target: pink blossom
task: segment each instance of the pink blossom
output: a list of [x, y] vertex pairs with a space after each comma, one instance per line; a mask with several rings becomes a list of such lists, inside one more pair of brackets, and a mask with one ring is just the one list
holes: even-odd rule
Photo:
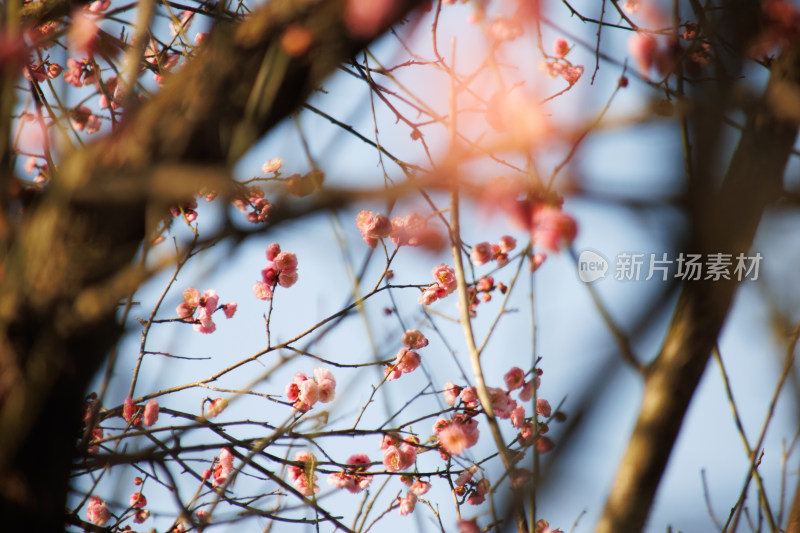
[[404, 470], [412, 466], [416, 459], [416, 448], [408, 444], [404, 444], [400, 446], [394, 445], [389, 446], [384, 450], [383, 463], [387, 470], [391, 472], [395, 472]]
[[361, 231], [363, 240], [371, 247], [375, 248], [379, 240], [389, 236], [392, 232], [392, 222], [383, 214], [377, 214], [373, 215], [372, 211], [362, 210], [357, 216], [356, 220], [357, 228]]
[[524, 406], [518, 405], [511, 411], [511, 417], [512, 425], [516, 428], [521, 429], [524, 423], [525, 419], [525, 411]]
[[581, 77], [584, 71], [584, 66], [575, 66], [564, 69], [561, 73], [562, 78], [568, 82], [570, 86], [575, 84]]
[[140, 492], [136, 492], [130, 496], [130, 508], [142, 508], [147, 505], [147, 501], [144, 495]]
[[469, 407], [476, 407], [479, 405], [479, 401], [475, 387], [467, 387], [462, 389], [459, 396]]
[[637, 13], [641, 6], [641, 0], [626, 0], [625, 4], [623, 5], [623, 9], [630, 14], [634, 14]]
[[475, 266], [480, 266], [489, 262], [493, 256], [491, 244], [487, 242], [482, 242], [475, 245], [471, 250], [470, 257]]
[[110, 511], [107, 509], [105, 500], [100, 499], [98, 495], [93, 495], [89, 500], [87, 504], [87, 520], [98, 526], [105, 526], [112, 516]]
[[266, 257], [268, 261], [274, 261], [277, 256], [281, 253], [281, 251], [279, 243], [271, 243], [267, 248], [266, 253]]
[[489, 38], [496, 41], [510, 41], [514, 40], [523, 34], [523, 28], [518, 20], [503, 16], [493, 19], [488, 26], [486, 31]]
[[230, 302], [222, 306], [223, 311], [227, 319], [233, 318], [236, 312], [238, 307], [236, 302]]
[[423, 305], [430, 305], [438, 299], [438, 285], [434, 285], [425, 289], [420, 297], [417, 302]]
[[320, 402], [325, 403], [329, 402], [333, 400], [335, 396], [335, 382], [330, 380], [324, 380], [319, 383], [318, 388], [318, 398]]
[[567, 40], [564, 38], [559, 38], [554, 41], [553, 46], [553, 54], [555, 57], [560, 59], [565, 57], [570, 50]]
[[402, 340], [402, 344], [408, 348], [416, 350], [427, 346], [429, 342], [427, 338], [417, 329], [413, 329], [411, 330], [407, 330], [403, 335]]
[[395, 3], [391, 0], [347, 0], [344, 16], [344, 20], [348, 31], [355, 37], [368, 39], [374, 37], [384, 29], [390, 21], [396, 9]]
[[111, 4], [111, 0], [96, 0], [88, 6], [88, 10], [93, 13], [101, 13], [105, 11], [109, 8]]
[[294, 481], [294, 485], [297, 491], [305, 496], [310, 496], [319, 491], [319, 486], [314, 483], [317, 481], [317, 476], [313, 471], [313, 466], [316, 462], [316, 459], [312, 453], [307, 451], [301, 451], [296, 453], [294, 461], [305, 463], [302, 467], [294, 466], [290, 466], [288, 470], [290, 478]]
[[540, 61], [537, 68], [549, 78], [553, 79], [557, 78], [563, 71], [566, 67], [566, 64], [554, 61]]
[[447, 382], [444, 386], [444, 394], [446, 403], [450, 406], [454, 406], [461, 392], [461, 388], [451, 382]]
[[371, 461], [368, 456], [364, 453], [360, 452], [350, 456], [347, 461], [347, 464], [354, 466], [358, 468], [363, 468], [363, 465], [370, 465]]
[[233, 454], [226, 448], [221, 448], [218, 460], [214, 467], [213, 472], [214, 477], [213, 482], [213, 486], [219, 486], [225, 483], [233, 468]]
[[561, 246], [568, 245], [573, 241], [577, 233], [577, 226], [573, 218], [563, 212], [560, 208], [545, 204], [541, 204], [533, 208], [531, 217], [532, 223], [532, 239], [537, 243], [552, 251], [557, 252]]
[[551, 415], [551, 407], [548, 401], [542, 398], [538, 398], [536, 401], [536, 411], [538, 415], [548, 419]]
[[457, 523], [458, 533], [481, 533], [481, 529], [479, 527], [476, 523], [477, 519], [472, 519], [470, 520], [459, 520]]
[[414, 510], [417, 499], [417, 495], [409, 491], [407, 495], [399, 500], [399, 511], [401, 515], [405, 516], [409, 514]]
[[466, 502], [470, 505], [480, 505], [485, 501], [487, 492], [490, 490], [490, 485], [488, 479], [482, 478], [475, 486], [474, 490], [470, 494]]
[[329, 484], [337, 488], [342, 488], [346, 489], [352, 493], [357, 493], [359, 490], [358, 481], [355, 476], [350, 475], [344, 472], [336, 472], [338, 473], [333, 473], [328, 476], [327, 481]]
[[273, 295], [273, 291], [272, 287], [268, 284], [262, 281], [257, 281], [254, 286], [254, 293], [256, 298], [267, 301], [272, 299]]
[[94, 46], [99, 29], [93, 17], [79, 11], [73, 17], [72, 22], [67, 33], [68, 48], [81, 54], [91, 55], [93, 51]]
[[478, 470], [478, 465], [472, 465], [463, 471], [455, 481], [455, 486], [459, 487], [465, 485], [471, 481], [473, 476]]
[[637, 32], [628, 39], [628, 51], [637, 63], [641, 73], [646, 76], [656, 61], [658, 45], [656, 39], [652, 35], [639, 32]]
[[159, 411], [159, 405], [156, 399], [151, 399], [145, 406], [143, 416], [143, 421], [144, 425], [148, 427], [153, 425], [158, 419]]
[[443, 429], [439, 434], [439, 442], [444, 451], [451, 455], [460, 455], [466, 449], [477, 443], [479, 433], [477, 429], [465, 424], [454, 422]]
[[282, 271], [293, 271], [297, 269], [298, 263], [297, 259], [295, 254], [290, 252], [280, 252], [273, 260], [277, 268]]
[[412, 493], [418, 496], [421, 496], [425, 494], [430, 490], [431, 486], [429, 482], [422, 481], [417, 479], [411, 486], [408, 493]]
[[510, 419], [511, 413], [516, 406], [516, 402], [511, 398], [509, 393], [501, 388], [489, 387], [488, 386], [487, 391], [490, 397], [492, 405], [492, 409], [496, 417], [503, 419]]
[[148, 519], [151, 513], [148, 509], [139, 509], [134, 512], [133, 522], [138, 524], [142, 523]]
[[206, 418], [213, 418], [217, 416], [226, 408], [228, 404], [227, 400], [220, 398], [216, 398], [210, 402], [206, 410]]
[[420, 365], [420, 356], [416, 352], [402, 348], [401, 348], [397, 355], [395, 362], [397, 370], [403, 373], [409, 373], [415, 370]]
[[535, 253], [530, 256], [529, 265], [529, 272], [535, 272], [543, 264], [547, 257], [546, 254], [540, 253]]
[[130, 421], [136, 412], [137, 408], [133, 401], [131, 397], [127, 397], [124, 401], [123, 406], [123, 418], [126, 422], [130, 422]]
[[537, 439], [536, 444], [536, 448], [539, 453], [545, 453], [552, 450], [555, 446], [555, 443], [549, 438], [545, 436], [540, 435]]
[[505, 235], [500, 238], [499, 243], [499, 247], [502, 252], [507, 253], [511, 251], [515, 248], [517, 244], [516, 239], [507, 235]]
[[504, 376], [504, 380], [506, 387], [509, 391], [514, 390], [520, 388], [524, 385], [524, 381], [525, 373], [521, 368], [517, 367], [512, 367]]
[[297, 282], [298, 278], [298, 274], [296, 270], [292, 270], [290, 271], [281, 271], [278, 278], [278, 283], [281, 287], [288, 288], [292, 286]]
[[[263, 174], [275, 173], [281, 169], [283, 162], [281, 158], [274, 158], [262, 164], [261, 170]], [[272, 258], [268, 257], [268, 260], [272, 260]]]

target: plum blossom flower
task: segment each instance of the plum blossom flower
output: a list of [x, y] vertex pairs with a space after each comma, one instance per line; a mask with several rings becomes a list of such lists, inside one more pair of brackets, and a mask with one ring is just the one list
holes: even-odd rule
[[123, 418], [126, 422], [130, 422], [136, 412], [137, 408], [133, 401], [131, 397], [127, 397], [124, 401], [123, 406]]
[[414, 350], [422, 348], [427, 346], [429, 342], [427, 338], [417, 329], [412, 329], [405, 332], [402, 337], [402, 344], [408, 348]]
[[433, 268], [432, 273], [436, 283], [428, 287], [423, 293], [418, 302], [427, 305], [438, 299], [441, 299], [455, 291], [457, 283], [456, 284], [455, 271], [445, 263]]
[[521, 388], [524, 384], [525, 372], [521, 368], [517, 367], [512, 367], [504, 376], [504, 380], [506, 387], [509, 391], [514, 390]]
[[413, 512], [417, 501], [417, 495], [409, 491], [405, 497], [399, 499], [399, 511], [402, 516], [405, 516]]
[[519, 37], [523, 34], [523, 28], [518, 20], [503, 16], [493, 19], [488, 26], [486, 32], [490, 39], [500, 42], [505, 41], [512, 41]]
[[206, 418], [213, 418], [217, 416], [227, 407], [228, 403], [226, 399], [221, 398], [217, 398], [211, 401], [206, 409]]
[[282, 168], [283, 162], [281, 158], [274, 158], [269, 160], [262, 165], [261, 170], [263, 174], [268, 174], [277, 172]]
[[443, 428], [438, 435], [440, 447], [450, 455], [459, 455], [468, 448], [473, 446], [477, 443], [479, 436], [478, 424], [474, 419], [462, 420], [458, 418], [454, 417], [450, 424]]
[[213, 477], [214, 475], [213, 486], [219, 486], [226, 482], [227, 479], [233, 469], [233, 456], [228, 448], [221, 448], [218, 460], [213, 469]]
[[472, 465], [464, 470], [455, 481], [455, 486], [459, 487], [465, 485], [471, 481], [473, 476], [478, 470], [478, 465]]
[[445, 244], [445, 240], [441, 234], [435, 229], [428, 226], [428, 222], [426, 218], [416, 213], [412, 213], [404, 217], [400, 216], [395, 217], [391, 220], [392, 226], [392, 230], [390, 236], [391, 240], [397, 247], [407, 245], [415, 247], [420, 246], [430, 250], [437, 251], [441, 250]]
[[452, 407], [454, 406], [461, 392], [461, 387], [460, 387], [450, 382], [445, 383], [443, 393], [444, 391], [445, 400], [448, 405]]
[[372, 211], [365, 210], [361, 210], [356, 218], [356, 224], [362, 235], [363, 240], [371, 247], [375, 248], [379, 240], [389, 236], [392, 232], [392, 222], [384, 215], [379, 213], [374, 215]]
[[332, 401], [335, 396], [336, 381], [331, 372], [323, 368], [314, 369], [315, 379], [308, 378], [304, 373], [299, 372], [295, 373], [292, 383], [287, 384], [285, 391], [288, 399], [294, 402], [293, 406], [294, 410], [306, 412], [318, 401], [325, 403]]
[[179, 317], [187, 321], [197, 310], [197, 316], [194, 321], [193, 329], [204, 334], [212, 333], [216, 330], [216, 326], [212, 319], [212, 315], [217, 309], [219, 301], [219, 297], [214, 290], [206, 290], [201, 297], [198, 290], [193, 287], [191, 287], [184, 292], [184, 303], [179, 305], [177, 309]]
[[314, 471], [316, 460], [315, 456], [311, 452], [305, 451], [300, 451], [295, 454], [294, 461], [305, 463], [302, 467], [291, 465], [288, 470], [289, 476], [292, 480], [297, 491], [304, 496], [310, 496], [319, 491], [319, 486], [315, 484], [318, 478]]
[[148, 427], [153, 425], [158, 419], [159, 409], [159, 405], [156, 399], [151, 399], [145, 406], [143, 416], [143, 421], [144, 425]]
[[551, 415], [551, 407], [549, 403], [546, 399], [541, 398], [537, 398], [536, 403], [536, 411], [538, 415], [548, 419]]
[[471, 250], [470, 257], [475, 266], [480, 266], [489, 262], [493, 256], [491, 244], [487, 242], [482, 242], [475, 245]]
[[403, 441], [390, 437], [385, 436], [382, 442], [382, 449], [384, 450], [383, 459], [383, 463], [387, 470], [391, 472], [396, 472], [405, 470], [413, 465], [416, 460], [416, 453], [417, 449], [415, 445], [417, 443], [415, 437], [410, 437]]
[[264, 300], [271, 300], [274, 294], [274, 288], [278, 285], [285, 288], [293, 286], [298, 281], [298, 261], [295, 253], [282, 251], [278, 243], [273, 243], [268, 246], [266, 253], [266, 257], [269, 262], [266, 267], [262, 270], [262, 280], [257, 282], [254, 287], [254, 293], [257, 298]]
[[569, 67], [561, 71], [561, 75], [564, 80], [568, 82], [570, 86], [575, 84], [579, 80], [582, 75], [584, 71], [584, 67], [580, 65], [579, 66]]
[[516, 429], [521, 429], [524, 423], [525, 419], [525, 410], [523, 405], [518, 405], [511, 411], [511, 418], [512, 424]]
[[628, 51], [637, 63], [639, 69], [642, 74], [646, 75], [655, 64], [657, 60], [658, 48], [658, 43], [653, 35], [640, 32], [635, 32], [628, 41]]
[[531, 215], [532, 233], [532, 237], [535, 242], [552, 251], [557, 252], [561, 246], [568, 245], [573, 241], [577, 233], [577, 225], [574, 219], [565, 213], [560, 208], [547, 204], [541, 204], [534, 207]]
[[500, 237], [498, 245], [500, 249], [503, 253], [507, 253], [515, 249], [517, 244], [516, 239], [507, 235], [503, 235], [505, 236]]
[[130, 508], [142, 508], [147, 505], [147, 501], [144, 495], [140, 492], [136, 492], [130, 496]]
[[458, 520], [457, 525], [458, 529], [458, 533], [480, 533], [481, 531], [480, 527], [476, 523], [477, 519], [474, 518], [470, 520]]
[[570, 50], [569, 44], [565, 38], [562, 37], [555, 40], [553, 44], [553, 55], [557, 58], [561, 59], [565, 57]]
[[386, 379], [389, 381], [399, 378], [401, 374], [413, 372], [419, 366], [421, 359], [418, 353], [405, 348], [401, 348], [398, 353], [395, 360], [385, 369]]
[[87, 504], [87, 520], [98, 526], [105, 526], [112, 516], [110, 511], [106, 508], [106, 502], [96, 495], [93, 495], [89, 500]]

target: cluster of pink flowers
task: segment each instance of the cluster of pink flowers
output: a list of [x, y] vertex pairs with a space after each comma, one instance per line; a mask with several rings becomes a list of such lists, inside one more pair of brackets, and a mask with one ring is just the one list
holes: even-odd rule
[[473, 477], [478, 470], [478, 465], [473, 465], [462, 471], [454, 483], [456, 495], [465, 499], [466, 503], [470, 505], [479, 505], [485, 501], [485, 497], [491, 487], [488, 479], [484, 478], [475, 481]]
[[78, 106], [71, 111], [71, 123], [73, 128], [78, 131], [84, 131], [88, 134], [96, 133], [100, 129], [101, 125], [100, 118], [92, 113], [91, 109], [85, 106]]
[[330, 474], [328, 477], [327, 482], [334, 487], [346, 489], [353, 494], [361, 492], [369, 486], [374, 476], [365, 473], [371, 462], [368, 456], [363, 453], [358, 453], [351, 456], [348, 460], [346, 469], [341, 472]]
[[293, 381], [286, 386], [285, 392], [290, 401], [294, 402], [293, 406], [294, 410], [306, 412], [318, 401], [324, 403], [332, 401], [335, 396], [336, 381], [331, 372], [323, 368], [319, 367], [314, 370], [314, 379], [310, 379], [306, 374], [299, 372], [295, 373]]
[[486, 242], [479, 243], [473, 246], [470, 255], [472, 261], [475, 266], [481, 266], [493, 260], [497, 262], [498, 267], [504, 266], [508, 261], [508, 252], [512, 251], [516, 246], [516, 241], [512, 236], [505, 235], [500, 238], [499, 243], [493, 244]]
[[152, 399], [146, 403], [140, 418], [135, 418], [140, 412], [140, 407], [135, 404], [130, 396], [124, 400], [123, 407], [123, 411], [122, 416], [125, 421], [130, 423], [133, 418], [132, 425], [137, 426], [143, 423], [147, 427], [153, 426], [158, 419], [158, 417], [160, 407], [156, 399]]
[[405, 347], [400, 349], [394, 361], [387, 366], [384, 370], [386, 376], [386, 380], [389, 381], [399, 378], [404, 373], [409, 373], [415, 370], [419, 366], [421, 359], [419, 354], [412, 350], [422, 348], [428, 345], [428, 340], [420, 331], [413, 329], [405, 332], [403, 336], [402, 341]]
[[474, 318], [477, 314], [477, 307], [481, 301], [487, 302], [492, 299], [492, 293], [495, 289], [499, 290], [502, 294], [506, 293], [508, 289], [502, 282], [495, 283], [494, 278], [490, 276], [481, 277], [474, 285], [467, 286], [467, 297], [469, 304], [469, 315]]
[[[558, 252], [560, 248], [570, 245], [577, 235], [577, 224], [574, 219], [563, 211], [560, 205], [534, 200], [524, 200], [522, 201], [515, 201], [509, 205], [512, 212], [512, 220], [521, 227], [531, 232], [531, 237], [534, 243], [554, 252]], [[543, 255], [538, 261], [539, 266], [544, 259]]]
[[464, 413], [455, 413], [450, 421], [439, 417], [433, 427], [433, 433], [438, 437], [440, 449], [449, 455], [459, 455], [468, 448], [473, 446], [477, 443], [479, 436], [478, 423], [471, 415]]
[[575, 66], [564, 57], [569, 53], [570, 48], [565, 38], [557, 38], [553, 45], [553, 59], [548, 61], [543, 61], [539, 63], [539, 70], [552, 79], [556, 78], [560, 76], [572, 86], [580, 79], [584, 71], [584, 66]]
[[500, 42], [505, 41], [512, 41], [524, 34], [523, 28], [519, 20], [509, 17], [501, 16], [495, 18], [487, 25], [486, 30], [487, 36], [494, 41]]
[[305, 451], [301, 451], [296, 453], [293, 461], [303, 463], [303, 466], [295, 466], [293, 465], [288, 468], [289, 476], [292, 480], [297, 491], [301, 494], [307, 497], [319, 492], [319, 486], [316, 484], [317, 476], [314, 472], [316, 462], [316, 458], [311, 452]]
[[431, 489], [431, 484], [428, 482], [420, 480], [408, 475], [401, 476], [401, 480], [405, 485], [409, 487], [407, 493], [404, 497], [398, 497], [398, 506], [399, 512], [403, 517], [413, 512], [419, 496], [426, 494]]
[[[134, 516], [133, 521], [138, 524], [143, 523], [150, 515], [150, 511], [144, 508], [147, 504], [147, 500], [140, 490], [134, 493], [130, 496], [129, 503], [130, 507], [134, 510]], [[138, 477], [139, 482], [135, 484], [142, 484]]]
[[396, 472], [408, 469], [413, 466], [416, 460], [417, 447], [419, 440], [413, 436], [408, 437], [403, 440], [393, 435], [384, 435], [380, 447], [383, 451], [383, 463], [386, 469], [391, 472]]
[[193, 197], [193, 199], [170, 206], [169, 210], [172, 217], [177, 217], [182, 216], [187, 223], [190, 223], [197, 219], [197, 214], [196, 210], [198, 206], [197, 202]]
[[232, 200], [232, 205], [242, 212], [246, 214], [246, 219], [252, 223], [266, 222], [273, 205], [266, 199], [263, 189], [257, 186], [251, 186], [244, 189], [243, 193], [235, 195]]
[[425, 289], [417, 301], [421, 304], [428, 305], [437, 300], [445, 297], [455, 291], [457, 284], [454, 270], [447, 265], [441, 264], [433, 269], [432, 273], [436, 282]]
[[[194, 287], [190, 287], [183, 292], [183, 302], [177, 306], [176, 311], [179, 318], [186, 322], [193, 323], [193, 330], [206, 334], [212, 333], [216, 330], [216, 326], [212, 318], [213, 313], [217, 311], [218, 307], [219, 298], [214, 290], [207, 290], [201, 295], [199, 291]], [[237, 310], [237, 305], [234, 301], [223, 305], [219, 307], [224, 313], [227, 319], [232, 318]]]
[[262, 270], [262, 281], [255, 282], [254, 291], [256, 297], [262, 300], [271, 300], [274, 293], [274, 288], [278, 285], [285, 288], [293, 286], [298, 281], [298, 261], [295, 254], [291, 252], [282, 252], [279, 243], [272, 243], [267, 247], [266, 256], [268, 262], [267, 266]]
[[89, 500], [87, 504], [87, 520], [98, 526], [105, 526], [112, 516], [111, 512], [106, 508], [106, 502], [96, 495], [93, 495]]
[[356, 217], [356, 224], [364, 240], [370, 247], [375, 248], [380, 240], [388, 237], [397, 247], [406, 245], [416, 247], [422, 247], [433, 250], [439, 250], [444, 246], [445, 241], [439, 232], [428, 226], [428, 220], [420, 215], [413, 213], [406, 216], [397, 216], [390, 220], [386, 215], [362, 209]]

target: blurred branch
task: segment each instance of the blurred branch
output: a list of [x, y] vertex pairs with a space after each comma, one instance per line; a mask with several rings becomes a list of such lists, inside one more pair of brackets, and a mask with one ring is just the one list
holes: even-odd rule
[[[643, 405], [597, 530], [604, 533], [642, 530], [690, 401], [705, 368], [730, 306], [736, 287], [736, 280], [700, 280], [685, 283], [660, 354], [646, 369]], [[796, 89], [800, 82], [800, 41], [796, 40], [775, 63], [765, 94], [755, 108], [751, 110], [721, 188], [716, 192], [707, 175], [698, 173], [700, 182], [689, 182], [693, 191], [691, 213], [693, 224], [692, 249], [703, 252], [747, 253], [764, 209], [777, 200], [782, 192], [783, 173], [797, 135], [798, 125], [777, 107], [777, 95], [787, 89]], [[720, 123], [719, 103], [696, 120]], [[698, 135], [712, 135], [719, 129], [702, 123]], [[698, 138], [709, 146], [715, 140]], [[711, 160], [710, 152], [703, 156]]]

